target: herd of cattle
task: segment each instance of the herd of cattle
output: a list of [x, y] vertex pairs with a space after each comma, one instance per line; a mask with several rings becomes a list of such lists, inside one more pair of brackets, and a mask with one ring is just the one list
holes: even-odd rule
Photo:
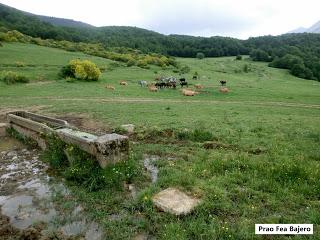
[[[142, 87], [146, 87], [152, 92], [156, 92], [161, 89], [167, 88], [176, 89], [178, 84], [179, 86], [180, 84], [182, 91], [183, 95], [188, 96], [193, 96], [197, 94], [199, 94], [200, 93], [196, 91], [188, 88], [190, 86], [185, 78], [180, 78], [178, 81], [175, 77], [169, 76], [171, 77], [156, 77], [154, 83], [148, 84], [148, 82], [143, 80], [138, 81], [138, 84]], [[220, 83], [221, 85], [220, 92], [224, 93], [228, 93], [230, 91], [229, 90], [226, 86], [227, 81], [221, 79]], [[195, 84], [193, 85], [195, 89], [200, 89], [204, 88], [204, 86], [200, 84]], [[119, 84], [123, 86], [127, 86], [129, 84], [125, 81], [120, 81]], [[111, 90], [115, 90], [115, 86], [107, 85], [106, 88]], [[197, 76], [193, 76], [193, 80], [197, 80]], [[186, 88], [184, 90], [184, 87], [188, 87]]]

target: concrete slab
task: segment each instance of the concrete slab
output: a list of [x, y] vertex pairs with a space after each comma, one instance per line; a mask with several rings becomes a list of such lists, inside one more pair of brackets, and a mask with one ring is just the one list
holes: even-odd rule
[[200, 203], [200, 199], [193, 198], [184, 193], [177, 189], [173, 188], [168, 188], [160, 192], [153, 197], [153, 202], [160, 210], [176, 215], [185, 215], [189, 213]]

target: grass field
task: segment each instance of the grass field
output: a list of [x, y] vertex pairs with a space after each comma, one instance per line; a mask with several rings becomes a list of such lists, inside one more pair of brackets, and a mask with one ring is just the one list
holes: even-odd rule
[[[283, 236], [276, 239], [320, 239], [319, 225], [320, 219], [320, 83], [294, 77], [285, 70], [269, 68], [266, 63], [253, 62], [246, 58], [235, 62], [234, 57], [198, 59], [177, 59], [183, 65], [188, 65], [192, 70], [183, 76], [190, 80], [195, 70], [200, 74], [200, 80], [189, 81], [193, 84], [199, 83], [205, 86], [203, 92], [193, 97], [184, 97], [179, 90], [167, 89], [154, 93], [138, 86], [139, 79], [151, 82], [159, 75], [180, 77], [170, 69], [163, 69], [153, 66], [149, 69], [134, 67], [129, 68], [105, 59], [38, 46], [14, 43], [0, 48], [0, 71], [15, 71], [25, 74], [33, 80], [27, 84], [6, 85], [0, 81], [0, 110], [4, 112], [13, 109], [39, 109], [43, 113], [63, 117], [79, 117], [102, 124], [105, 129], [113, 129], [128, 123], [135, 124], [137, 133], [132, 137], [136, 143], [131, 147], [141, 169], [143, 168], [143, 154], [158, 155], [159, 179], [155, 184], [145, 181], [145, 177], [137, 177], [134, 182], [140, 192], [136, 201], [122, 188], [107, 188], [93, 193], [80, 186], [72, 185], [77, 200], [81, 200], [92, 217], [103, 224], [110, 239], [127, 239], [142, 233], [161, 239], [272, 239], [268, 237], [261, 237], [254, 234], [254, 223], [312, 223], [315, 227], [315, 235], [307, 237], [297, 237]], [[153, 194], [167, 187], [176, 187], [202, 199], [201, 205], [190, 215], [180, 218], [159, 212], [152, 206], [151, 199]], [[60, 68], [74, 58], [89, 59], [105, 70], [99, 82], [67, 82], [57, 76]], [[223, 78], [232, 92], [226, 94], [219, 93], [219, 82]], [[202, 148], [204, 140], [210, 140], [220, 147], [213, 149]], [[184, 132], [191, 133], [196, 129], [199, 136], [185, 137]], [[119, 86], [119, 80], [126, 80], [129, 86]], [[104, 89], [107, 84], [115, 86], [115, 91]], [[245, 64], [251, 70], [247, 73], [242, 71]], [[24, 66], [18, 67], [16, 62], [23, 62]]]

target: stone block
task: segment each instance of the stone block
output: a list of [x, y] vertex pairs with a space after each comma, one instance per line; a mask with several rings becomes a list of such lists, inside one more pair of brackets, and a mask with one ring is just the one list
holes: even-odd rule
[[189, 196], [177, 189], [173, 188], [168, 188], [160, 192], [153, 197], [153, 202], [160, 210], [176, 215], [185, 215], [191, 212], [200, 202], [200, 200]]
[[131, 124], [123, 124], [125, 125], [121, 125], [121, 128], [125, 129], [128, 133], [133, 133], [134, 131], [135, 125]]

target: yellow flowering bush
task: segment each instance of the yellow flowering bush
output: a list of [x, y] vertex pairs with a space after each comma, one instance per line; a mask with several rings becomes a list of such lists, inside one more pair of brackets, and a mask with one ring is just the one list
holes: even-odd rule
[[[71, 60], [67, 68], [69, 72], [69, 74], [67, 74], [69, 77], [73, 77], [77, 79], [91, 81], [97, 81], [99, 78], [101, 74], [100, 69], [92, 62], [88, 60], [82, 60], [76, 59], [78, 60]], [[68, 75], [73, 75], [71, 76]]]

